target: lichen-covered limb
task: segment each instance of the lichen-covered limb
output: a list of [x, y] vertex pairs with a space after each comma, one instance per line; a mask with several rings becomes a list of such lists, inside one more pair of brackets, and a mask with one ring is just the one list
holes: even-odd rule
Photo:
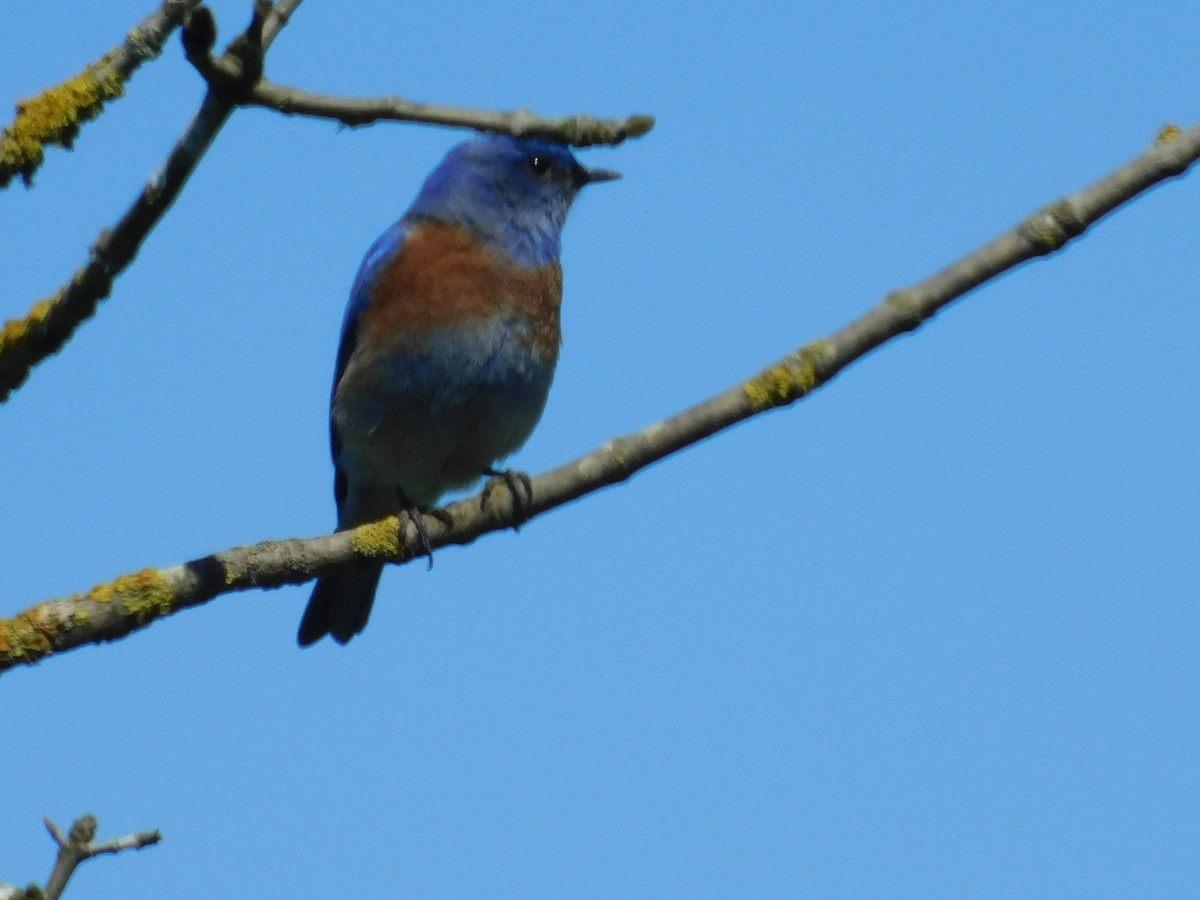
[[105, 103], [122, 95], [125, 83], [142, 63], [158, 56], [171, 32], [180, 25], [188, 11], [197, 6], [201, 0], [165, 0], [160, 7], [129, 33], [121, 44], [73, 78], [17, 105], [15, 119], [0, 135], [0, 188], [8, 186], [14, 176], [19, 175], [27, 186], [43, 160], [45, 146], [52, 145], [69, 148], [83, 123], [98, 117]]
[[[87, 261], [57, 293], [36, 303], [26, 316], [7, 321], [0, 330], [0, 403], [24, 382], [33, 366], [60, 350], [78, 327], [94, 313], [99, 302], [109, 295], [114, 279], [132, 262], [144, 240], [170, 207], [235, 107], [216, 91], [209, 91], [192, 121], [177, 142], [160, 170], [153, 176], [120, 220], [110, 229], [104, 230], [92, 247]], [[264, 50], [301, 0], [285, 0], [273, 11], [257, 10], [251, 28], [260, 38]], [[180, 2], [165, 4], [173, 9], [182, 4], [186, 10], [197, 4]]]
[[24, 382], [33, 367], [47, 357], [59, 351], [79, 326], [93, 315], [99, 302], [110, 294], [114, 279], [134, 258], [144, 240], [170, 206], [232, 110], [210, 96], [206, 100], [158, 173], [152, 178], [119, 221], [110, 229], [106, 229], [91, 248], [87, 262], [54, 295], [35, 304], [26, 316], [10, 320], [0, 328], [0, 403]]
[[879, 305], [829, 337], [805, 346], [748, 381], [743, 389], [754, 413], [791, 403], [830, 380], [840, 370], [891, 339], [915, 329], [948, 304], [1008, 270], [1030, 260], [1056, 252], [1104, 216], [1163, 181], [1184, 174], [1200, 157], [1200, 125], [1185, 131], [1174, 125], [1165, 126], [1148, 150], [1108, 176], [1081, 191], [1042, 208], [1010, 230], [922, 282], [888, 295]]
[[58, 900], [75, 870], [80, 863], [96, 856], [152, 846], [162, 840], [159, 831], [133, 833], [120, 838], [102, 842], [93, 842], [98, 825], [95, 815], [87, 814], [78, 819], [66, 835], [50, 820], [45, 818], [44, 825], [59, 848], [52, 872], [44, 888], [34, 885], [22, 890], [9, 885], [0, 884], [0, 900]]
[[[170, 29], [164, 23], [169, 12], [171, 29], [188, 13], [184, 34], [187, 55], [212, 85], [202, 106], [162, 167], [114, 227], [103, 232], [93, 246], [87, 261], [57, 293], [36, 303], [26, 315], [6, 322], [0, 330], [0, 404], [25, 381], [34, 366], [63, 347], [79, 325], [93, 315], [100, 301], [110, 294], [114, 279], [131, 263], [142, 243], [173, 202], [232, 111], [239, 104], [270, 105], [261, 98], [271, 98], [297, 107], [286, 111], [329, 116], [358, 125], [377, 118], [396, 118], [528, 135], [539, 134], [582, 146], [599, 143], [613, 144], [646, 133], [654, 123], [646, 116], [600, 121], [583, 116], [544, 120], [526, 112], [498, 113], [427, 106], [396, 99], [380, 101], [344, 101], [283, 89], [260, 79], [262, 56], [302, 0], [280, 0], [279, 4], [255, 0], [252, 24], [219, 58], [210, 54], [216, 31], [210, 12], [194, 0], [170, 0], [136, 30], [127, 42], [102, 63], [103, 71], [123, 72], [137, 60], [157, 52]], [[113, 87], [90, 70], [74, 82]], [[17, 129], [14, 147], [25, 147], [33, 131]], [[27, 154], [13, 152], [13, 171], [25, 171]], [[72, 108], [84, 109], [88, 104], [71, 100]], [[361, 104], [348, 112], [337, 104]], [[368, 111], [382, 107], [389, 111], [382, 116]], [[73, 89], [54, 95], [76, 97]], [[23, 121], [42, 121], [47, 116], [39, 115]], [[44, 140], [37, 138], [38, 155]]]
[[[521, 511], [530, 519], [596, 490], [623, 481], [641, 469], [749, 417], [795, 402], [829, 381], [836, 373], [887, 341], [917, 327], [950, 302], [1020, 263], [1057, 251], [1101, 217], [1164, 180], [1184, 173], [1200, 156], [1200, 126], [1184, 132], [1172, 126], [1144, 154], [1101, 181], [1030, 216], [1018, 226], [921, 283], [889, 295], [868, 313], [831, 335], [804, 346], [747, 381], [635, 434], [613, 440], [593, 452], [532, 480], [532, 499]], [[318, 538], [271, 541], [229, 550], [166, 569], [148, 569], [69, 598], [46, 601], [9, 620], [0, 620], [0, 671], [81, 646], [119, 638], [158, 619], [230, 592], [302, 583], [356, 556], [402, 563], [423, 552], [414, 526], [407, 520], [402, 533], [395, 517]], [[446, 507], [446, 520], [430, 515], [424, 521], [431, 547], [469, 543], [489, 532], [503, 530], [516, 522], [509, 489], [494, 483], [485, 504], [480, 494]]]

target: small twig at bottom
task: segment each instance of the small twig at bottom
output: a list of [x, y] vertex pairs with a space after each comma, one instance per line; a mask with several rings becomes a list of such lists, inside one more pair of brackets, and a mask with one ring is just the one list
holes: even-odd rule
[[139, 849], [156, 844], [162, 839], [158, 831], [133, 833], [117, 839], [94, 843], [98, 822], [94, 815], [86, 814], [74, 822], [68, 834], [64, 835], [57, 825], [48, 818], [44, 819], [45, 826], [58, 846], [58, 854], [50, 877], [41, 893], [46, 900], [58, 900], [79, 863], [96, 856], [115, 853], [130, 849]]

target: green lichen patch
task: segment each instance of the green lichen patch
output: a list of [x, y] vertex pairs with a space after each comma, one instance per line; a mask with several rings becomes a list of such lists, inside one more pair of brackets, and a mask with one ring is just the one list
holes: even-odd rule
[[1156, 137], [1156, 143], [1170, 143], [1182, 136], [1183, 131], [1177, 124], [1171, 123], [1167, 123], [1160, 130]]
[[170, 582], [157, 569], [146, 569], [141, 571], [120, 577], [111, 582], [97, 586], [88, 593], [86, 599], [101, 603], [120, 602], [128, 612], [140, 625], [169, 613], [173, 610], [175, 597]]
[[45, 628], [39, 627], [32, 612], [24, 612], [10, 619], [0, 620], [0, 658], [5, 658], [32, 662], [50, 652], [52, 647]]
[[389, 558], [398, 555], [401, 547], [400, 536], [400, 522], [395, 516], [356, 527], [351, 534], [351, 544], [357, 555], [375, 558]]
[[13, 174], [20, 174], [27, 186], [43, 160], [45, 145], [57, 145], [69, 149], [82, 124], [98, 116], [105, 103], [122, 95], [124, 90], [124, 80], [118, 71], [106, 59], [90, 66], [77, 76], [17, 105], [17, 118], [0, 136], [0, 186], [7, 184]]
[[821, 359], [830, 351], [826, 341], [818, 341], [803, 348], [767, 369], [743, 385], [743, 391], [755, 412], [788, 404], [810, 392], [822, 383], [824, 379], [821, 373]]
[[48, 299], [37, 302], [26, 316], [7, 321], [0, 330], [0, 355], [25, 342], [31, 331], [43, 325], [53, 309], [55, 303]]

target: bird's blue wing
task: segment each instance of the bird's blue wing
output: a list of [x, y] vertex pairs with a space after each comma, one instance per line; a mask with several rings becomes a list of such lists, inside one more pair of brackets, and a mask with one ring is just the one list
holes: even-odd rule
[[369, 303], [374, 283], [380, 269], [400, 251], [412, 227], [412, 222], [402, 219], [385, 231], [370, 248], [363, 260], [356, 275], [343, 318], [330, 397], [330, 431], [331, 453], [335, 468], [335, 498], [340, 509], [347, 492], [346, 476], [339, 464], [339, 459], [342, 442], [332, 415], [333, 400], [338, 386], [357, 344], [359, 319]]

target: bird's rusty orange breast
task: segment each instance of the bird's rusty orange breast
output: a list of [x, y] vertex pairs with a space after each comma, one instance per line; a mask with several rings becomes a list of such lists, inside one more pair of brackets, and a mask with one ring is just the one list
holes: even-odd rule
[[516, 268], [479, 243], [470, 233], [457, 226], [428, 220], [410, 231], [400, 252], [378, 272], [373, 289], [373, 302], [364, 310], [360, 326], [361, 340], [372, 346], [405, 346], [432, 332], [509, 313], [526, 319], [533, 324], [532, 340], [537, 352], [556, 357], [560, 339], [560, 310], [562, 294], [562, 270], [558, 262], [533, 269]]

